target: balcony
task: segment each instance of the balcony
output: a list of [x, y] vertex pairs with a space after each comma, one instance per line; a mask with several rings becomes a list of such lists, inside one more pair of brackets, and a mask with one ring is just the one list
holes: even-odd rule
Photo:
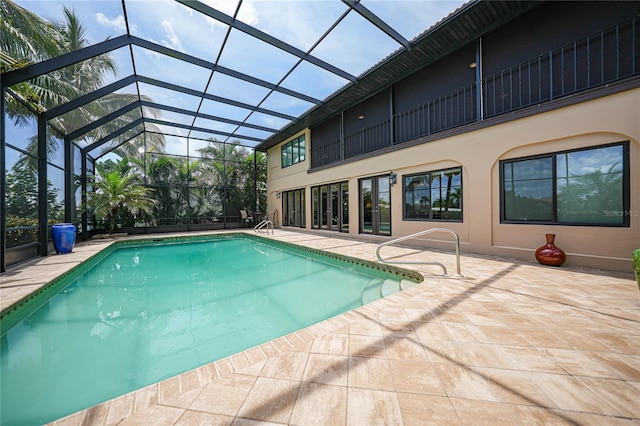
[[312, 143], [311, 156], [311, 168], [320, 167], [409, 142], [418, 138], [432, 135], [471, 123], [549, 102], [636, 76], [640, 74], [640, 17], [629, 20], [557, 49], [545, 53], [480, 80], [480, 85], [473, 83], [427, 101], [410, 109], [393, 114], [391, 118], [346, 135], [342, 138], [326, 143]]

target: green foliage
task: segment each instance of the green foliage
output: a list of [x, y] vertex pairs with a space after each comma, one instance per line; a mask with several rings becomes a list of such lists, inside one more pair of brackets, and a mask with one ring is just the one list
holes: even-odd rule
[[634, 271], [639, 289], [640, 289], [640, 249], [637, 249], [633, 251], [632, 255], [632, 259], [634, 270]]
[[6, 225], [7, 229], [6, 236], [6, 246], [9, 248], [33, 242], [38, 240], [38, 218], [29, 218], [21, 217], [10, 214], [8, 214], [6, 218]]
[[109, 233], [113, 233], [121, 214], [152, 214], [155, 201], [149, 197], [147, 188], [139, 184], [136, 176], [131, 170], [123, 175], [117, 170], [102, 172], [99, 170], [92, 184], [94, 191], [87, 195], [87, 204], [84, 209], [94, 214], [99, 221], [105, 219], [109, 221]]
[[[86, 28], [72, 9], [63, 8], [64, 20], [59, 22], [49, 22], [19, 6], [10, 0], [1, 0], [0, 14], [3, 18], [0, 22], [0, 52], [0, 69], [3, 73], [87, 47], [90, 43], [86, 38]], [[10, 88], [35, 111], [42, 112], [103, 87], [109, 73], [116, 75], [115, 64], [109, 54], [102, 54], [34, 78]], [[52, 120], [53, 124], [67, 133], [137, 100], [139, 96], [132, 94], [111, 93], [93, 102], [88, 103]], [[125, 114], [83, 136], [90, 141], [94, 141], [131, 122], [131, 117]], [[12, 96], [6, 95], [6, 109], [9, 117], [18, 122], [31, 113]], [[146, 143], [149, 148], [163, 149], [165, 142], [164, 135], [152, 135], [147, 138]], [[132, 155], [144, 140], [137, 138], [118, 150]]]
[[[8, 217], [12, 216], [26, 220], [38, 218], [38, 185], [37, 176], [30, 170], [20, 166], [21, 161], [18, 161], [6, 176], [6, 186], [7, 190], [6, 199], [6, 213]], [[63, 215], [63, 207], [62, 203], [58, 201], [59, 190], [54, 188], [51, 182], [47, 180], [47, 216], [53, 220], [60, 219]]]
[[256, 205], [254, 162], [254, 154], [257, 168], [258, 206], [264, 210], [266, 206], [266, 155], [260, 152], [255, 154], [249, 149], [233, 144], [228, 144], [211, 140], [209, 145], [200, 151], [201, 157], [187, 157], [150, 152], [138, 153], [132, 157], [125, 157], [120, 161], [108, 160], [99, 164], [99, 169], [103, 175], [117, 170], [121, 176], [129, 173], [135, 175], [138, 183], [148, 188], [150, 197], [156, 202], [152, 218], [147, 218], [119, 212], [119, 224], [130, 226], [143, 222], [152, 225], [170, 225], [201, 224], [238, 218], [240, 209], [254, 210]]

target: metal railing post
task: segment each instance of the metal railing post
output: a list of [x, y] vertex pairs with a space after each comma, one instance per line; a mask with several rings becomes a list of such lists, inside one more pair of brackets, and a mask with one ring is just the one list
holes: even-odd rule
[[379, 262], [390, 264], [418, 264], [435, 265], [440, 266], [443, 270], [444, 276], [448, 276], [447, 269], [442, 263], [433, 261], [432, 262], [424, 261], [388, 261], [381, 258], [380, 252], [383, 247], [431, 233], [438, 232], [445, 232], [450, 233], [455, 236], [456, 256], [456, 277], [462, 277], [461, 273], [460, 260], [459, 237], [457, 233], [451, 229], [447, 228], [433, 228], [416, 233], [406, 236], [397, 238], [380, 244], [376, 250], [376, 256]]

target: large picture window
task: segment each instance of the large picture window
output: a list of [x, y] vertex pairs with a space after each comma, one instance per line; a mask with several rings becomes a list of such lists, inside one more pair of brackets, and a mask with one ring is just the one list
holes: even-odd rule
[[462, 221], [462, 170], [459, 166], [451, 169], [431, 171], [423, 173], [403, 176], [404, 212], [404, 220], [429, 220]]
[[502, 221], [506, 223], [538, 223], [584, 225], [629, 225], [629, 143], [619, 143], [611, 145], [547, 154], [539, 156], [500, 161]]
[[283, 145], [281, 149], [281, 167], [284, 168], [304, 161], [306, 156], [306, 144], [305, 135], [302, 135]]

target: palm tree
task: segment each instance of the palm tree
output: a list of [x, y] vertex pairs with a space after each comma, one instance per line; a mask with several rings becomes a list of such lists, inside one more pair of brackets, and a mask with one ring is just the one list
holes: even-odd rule
[[113, 233], [116, 226], [116, 221], [121, 213], [146, 214], [152, 214], [155, 201], [149, 197], [147, 188], [138, 183], [136, 175], [131, 170], [122, 175], [118, 170], [106, 171], [103, 172], [99, 170], [93, 183], [93, 192], [88, 195], [86, 210], [93, 212], [97, 217], [109, 219], [109, 233]]
[[462, 170], [457, 169], [451, 170], [443, 173], [447, 180], [447, 184], [445, 200], [444, 205], [444, 211], [447, 212], [450, 206], [450, 201], [452, 194], [451, 189], [452, 191], [452, 185], [453, 177], [460, 175], [461, 171]]
[[622, 172], [619, 164], [615, 163], [605, 171], [597, 169], [582, 175], [574, 175], [565, 179], [565, 183], [558, 192], [557, 205], [558, 215], [561, 221], [580, 221], [589, 223], [607, 220], [614, 222], [620, 218], [612, 216], [607, 219], [605, 211], [623, 211], [622, 199], [623, 187]]
[[[59, 51], [59, 34], [54, 26], [36, 15], [8, 0], [0, 0], [0, 14], [3, 18], [0, 22], [0, 67], [0, 73], [4, 73], [56, 56]], [[12, 91], [38, 111], [42, 110], [38, 96], [31, 83], [24, 82], [12, 87]], [[8, 95], [6, 106], [7, 112], [11, 118], [22, 117], [23, 113], [20, 104], [12, 97]]]
[[[8, 0], [0, 0], [0, 8], [3, 18], [0, 22], [2, 54], [0, 58], [1, 72], [7, 72], [89, 46], [86, 29], [72, 9], [63, 8], [63, 21], [51, 23]], [[104, 86], [108, 73], [116, 74], [116, 67], [110, 56], [104, 54], [10, 87], [13, 94], [29, 104], [36, 111], [44, 111], [59, 105]], [[65, 133], [73, 131], [138, 99], [137, 95], [112, 93], [50, 121]], [[38, 169], [38, 138], [33, 136], [24, 150], [33, 155], [24, 155], [14, 164], [14, 169], [27, 170], [35, 177]], [[127, 124], [132, 118], [126, 114], [84, 136], [85, 143], [90, 143]], [[17, 123], [26, 122], [33, 114], [12, 96], [6, 95], [6, 108], [8, 115]], [[149, 149], [164, 150], [164, 136], [153, 135], [147, 138], [136, 138], [137, 144], [145, 144]], [[46, 150], [48, 156], [58, 148], [58, 144], [52, 132], [47, 132]], [[126, 142], [118, 151], [122, 156], [137, 151], [137, 146]]]
[[[243, 185], [245, 197], [245, 206], [252, 206], [255, 204], [255, 209], [266, 209], [267, 195], [266, 180], [267, 182], [267, 165], [266, 156], [264, 153], [254, 150], [253, 153], [248, 153], [245, 158], [241, 167], [243, 176], [245, 176], [245, 180]], [[255, 158], [255, 171], [254, 168], [254, 156]]]
[[[4, 72], [77, 50], [87, 46], [86, 30], [73, 10], [64, 7], [65, 22], [50, 23], [17, 5], [10, 0], [1, 0], [4, 19], [2, 25], [2, 71]], [[107, 72], [115, 72], [115, 67], [109, 55], [100, 55], [77, 64], [40, 76], [10, 89], [29, 103], [38, 112], [66, 102], [82, 94], [87, 93], [102, 86]], [[10, 96], [7, 100], [7, 109], [10, 115], [21, 115], [20, 108], [15, 108], [16, 102]]]
[[245, 197], [244, 185], [246, 181], [253, 176], [253, 172], [249, 175], [243, 172], [243, 164], [248, 155], [248, 151], [240, 145], [221, 142], [211, 139], [209, 145], [198, 150], [202, 158], [203, 177], [207, 182], [209, 186], [214, 188], [223, 204], [223, 210], [226, 216], [252, 205], [253, 196], [250, 200]]
[[[3, 17], [0, 26], [3, 35], [0, 39], [2, 50], [0, 61], [1, 71], [5, 72], [84, 48], [89, 45], [86, 29], [74, 11], [64, 6], [64, 21], [50, 23], [17, 5], [10, 0], [0, 0]], [[109, 54], [103, 54], [35, 78], [10, 88], [36, 111], [43, 111], [68, 102], [84, 94], [92, 92], [104, 86], [108, 74], [117, 75], [115, 64]], [[138, 99], [137, 94], [122, 94], [112, 93], [50, 121], [67, 134], [89, 123]], [[90, 143], [129, 123], [132, 118], [126, 114], [86, 135], [87, 142]], [[6, 100], [6, 108], [10, 117], [16, 120], [23, 119], [30, 114], [14, 97], [7, 95]], [[147, 147], [162, 150], [165, 142], [163, 135], [154, 135], [146, 138]], [[134, 153], [138, 147], [125, 144], [119, 150], [123, 153]], [[37, 144], [33, 144], [28, 150], [37, 148]], [[156, 111], [147, 111], [152, 115]]]

